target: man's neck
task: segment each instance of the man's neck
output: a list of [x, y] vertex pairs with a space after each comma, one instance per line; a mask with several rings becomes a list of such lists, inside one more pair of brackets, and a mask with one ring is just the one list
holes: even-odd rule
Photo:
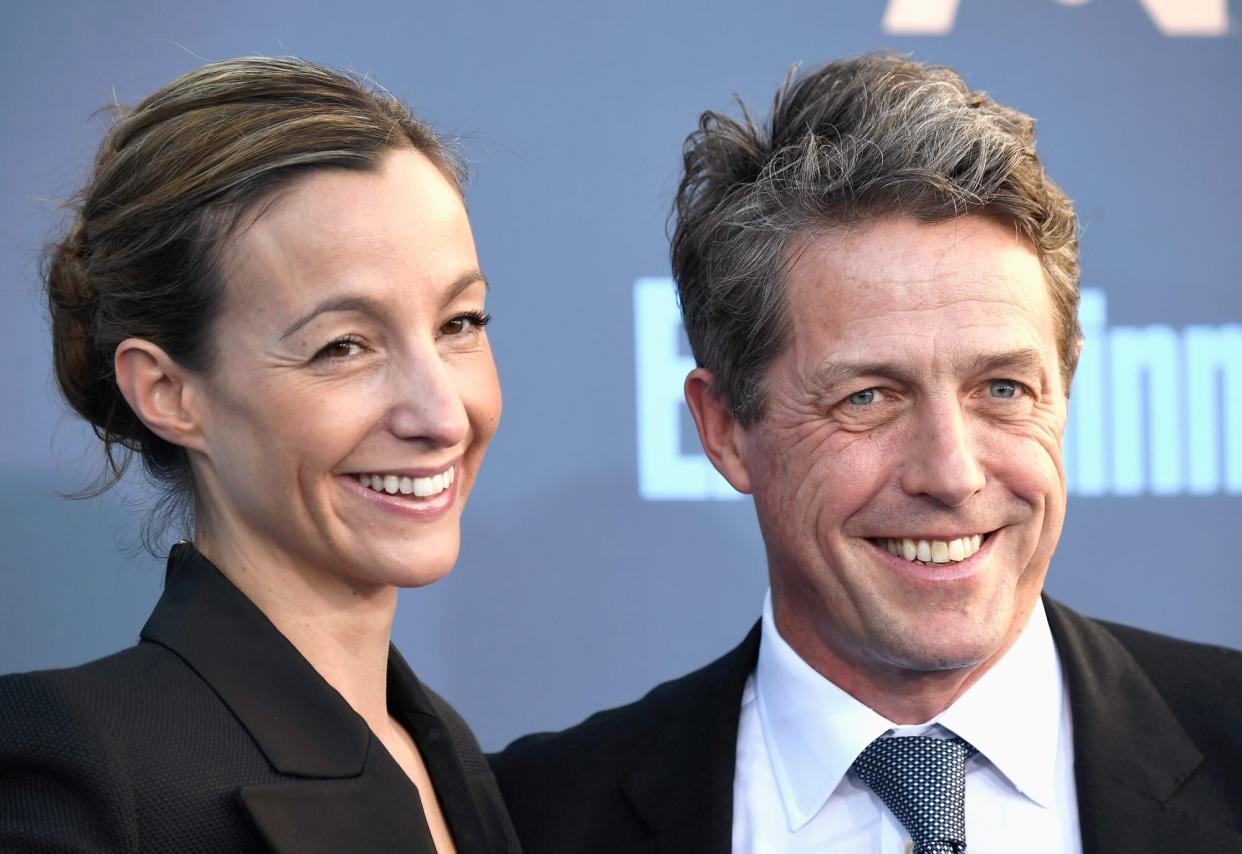
[[790, 619], [782, 620], [782, 613], [777, 609], [775, 619], [777, 631], [794, 652], [823, 677], [891, 722], [904, 725], [926, 723], [948, 708], [998, 662], [1014, 644], [1021, 633], [1022, 623], [1015, 628], [996, 652], [983, 661], [942, 669], [921, 670], [904, 667], [876, 659], [851, 659], [838, 654], [815, 628]]

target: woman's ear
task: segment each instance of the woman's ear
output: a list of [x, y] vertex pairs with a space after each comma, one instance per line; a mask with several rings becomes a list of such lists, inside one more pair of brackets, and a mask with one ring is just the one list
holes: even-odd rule
[[130, 338], [119, 343], [115, 353], [114, 366], [118, 387], [133, 411], [151, 432], [168, 442], [193, 450], [202, 450], [202, 434], [197, 409], [198, 389], [195, 376], [177, 363], [160, 347], [144, 339]]
[[720, 398], [712, 388], [713, 375], [706, 368], [695, 368], [687, 377], [684, 384], [684, 394], [694, 420], [705, 453], [714, 466], [733, 488], [742, 493], [751, 493], [750, 477], [745, 462], [745, 428], [738, 423], [728, 403]]

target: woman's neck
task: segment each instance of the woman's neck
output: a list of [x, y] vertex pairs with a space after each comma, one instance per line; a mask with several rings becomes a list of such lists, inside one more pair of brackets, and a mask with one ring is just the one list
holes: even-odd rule
[[337, 576], [329, 569], [307, 565], [305, 560], [269, 544], [199, 529], [194, 545], [263, 612], [311, 665], [378, 734], [390, 726], [386, 698], [388, 650], [397, 597], [394, 586], [366, 584]]

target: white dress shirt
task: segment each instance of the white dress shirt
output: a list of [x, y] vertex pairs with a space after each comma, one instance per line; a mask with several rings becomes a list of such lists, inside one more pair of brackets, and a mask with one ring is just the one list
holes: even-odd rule
[[1082, 854], [1073, 768], [1072, 721], [1061, 667], [1041, 601], [1010, 651], [950, 707], [926, 724], [903, 726], [892, 723], [818, 674], [792, 650], [776, 629], [769, 593], [764, 602], [759, 661], [744, 690], [738, 734], [733, 816], [733, 851], [739, 854], [814, 852], [818, 854], [896, 854], [910, 850], [910, 835], [877, 796], [849, 770], [860, 751], [881, 735], [961, 736], [980, 752], [968, 762], [966, 789], [967, 842], [969, 854], [1019, 854], [1023, 852]]

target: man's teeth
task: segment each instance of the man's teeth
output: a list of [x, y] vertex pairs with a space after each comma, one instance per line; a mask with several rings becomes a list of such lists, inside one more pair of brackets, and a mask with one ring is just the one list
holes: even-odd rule
[[376, 491], [394, 494], [412, 495], [419, 498], [433, 497], [446, 489], [455, 481], [455, 466], [441, 473], [430, 477], [411, 478], [388, 474], [363, 474], [358, 477], [361, 484]]
[[907, 538], [880, 538], [873, 541], [894, 555], [912, 561], [940, 564], [965, 560], [980, 550], [984, 535], [978, 534], [945, 541], [941, 540], [918, 540]]

